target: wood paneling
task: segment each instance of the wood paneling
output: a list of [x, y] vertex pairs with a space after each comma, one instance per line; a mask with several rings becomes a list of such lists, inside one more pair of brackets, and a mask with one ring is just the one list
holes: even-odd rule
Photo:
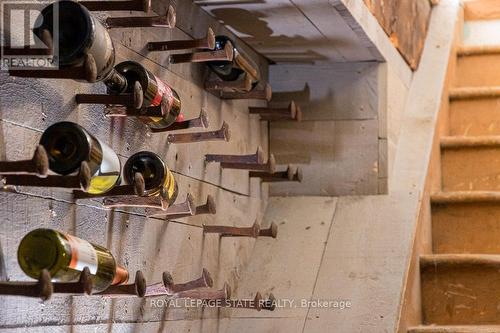
[[432, 7], [429, 0], [384, 0], [364, 0], [365, 4], [367, 5], [395, 46], [404, 58], [411, 68], [415, 70], [418, 66], [423, 49]]

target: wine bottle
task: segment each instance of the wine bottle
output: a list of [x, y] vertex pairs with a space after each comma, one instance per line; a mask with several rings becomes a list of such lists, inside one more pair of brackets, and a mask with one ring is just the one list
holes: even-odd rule
[[84, 7], [76, 2], [63, 0], [53, 3], [44, 8], [38, 17], [33, 30], [34, 34], [42, 40], [44, 32], [48, 31], [52, 39], [54, 35], [54, 15], [58, 15], [58, 42], [54, 43], [58, 49], [59, 65], [62, 67], [77, 67], [82, 65], [87, 55], [91, 55], [96, 63], [97, 73], [97, 81], [106, 80], [124, 82], [124, 78], [117, 75], [113, 70], [115, 59], [115, 49], [111, 38], [105, 27]]
[[111, 148], [95, 137], [78, 124], [70, 122], [59, 122], [52, 125], [44, 131], [40, 140], [40, 144], [44, 147], [47, 152], [49, 163], [49, 169], [58, 174], [67, 175], [77, 171], [83, 161], [87, 161], [92, 175], [88, 192], [92, 194], [100, 194], [109, 190], [119, 182], [120, 176], [121, 166], [119, 158]]
[[251, 77], [252, 83], [252, 87], [256, 86], [260, 78], [260, 74], [256, 65], [251, 62], [249, 57], [245, 55], [235, 47], [236, 43], [228, 37], [223, 35], [219, 35], [215, 37], [215, 50], [222, 50], [229, 41], [234, 47], [233, 55], [234, 54], [232, 61], [218, 61], [208, 62], [208, 65], [211, 70], [224, 81], [237, 81], [244, 72]]
[[33, 278], [37, 279], [43, 269], [48, 270], [54, 282], [73, 282], [78, 281], [81, 272], [85, 267], [89, 268], [93, 284], [93, 291], [98, 292], [103, 291], [111, 285], [127, 283], [129, 272], [124, 268], [118, 265], [110, 251], [103, 247], [71, 235], [56, 230], [40, 228], [33, 230], [24, 236], [20, 243], [18, 250], [18, 261], [20, 266], [24, 273]]
[[115, 66], [115, 71], [126, 79], [126, 85], [121, 83], [117, 84], [110, 82], [106, 82], [110, 93], [132, 93], [134, 83], [138, 81], [141, 85], [144, 95], [142, 108], [154, 106], [159, 106], [163, 101], [165, 108], [163, 117], [138, 117], [150, 127], [156, 129], [163, 129], [174, 123], [180, 115], [181, 107], [181, 103], [180, 98], [176, 91], [163, 81], [153, 74], [142, 65], [136, 62], [130, 61], [126, 61], [120, 63]]
[[155, 153], [147, 151], [141, 151], [131, 156], [124, 165], [124, 170], [123, 170], [125, 181], [130, 184], [133, 182], [135, 173], [141, 173], [145, 181], [146, 195], [151, 196], [160, 194], [168, 203], [170, 205], [174, 203], [178, 194], [178, 189], [177, 184], [171, 171], [160, 157]]

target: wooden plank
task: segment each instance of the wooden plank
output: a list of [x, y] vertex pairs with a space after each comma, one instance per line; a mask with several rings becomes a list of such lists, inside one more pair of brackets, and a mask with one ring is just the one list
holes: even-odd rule
[[270, 70], [270, 79], [273, 89], [273, 97], [271, 103], [275, 105], [288, 104], [292, 98], [301, 107], [304, 120], [338, 120], [361, 119], [372, 119], [377, 118], [379, 111], [379, 100], [385, 97], [380, 95], [378, 91], [383, 82], [379, 82], [378, 63], [369, 62], [365, 63], [335, 64], [322, 66], [316, 65], [288, 65], [272, 66]]
[[429, 0], [401, 1], [394, 0], [390, 1], [374, 0], [364, 0], [365, 4], [369, 7], [371, 12], [375, 16], [386, 33], [390, 38], [393, 44], [402, 55], [411, 68], [415, 70], [418, 66], [423, 49], [430, 17], [432, 6]]
[[289, 163], [300, 166], [303, 172], [303, 181], [299, 183], [278, 183], [270, 185], [270, 194], [278, 196], [283, 195], [313, 195], [328, 196], [362, 194], [378, 194], [378, 160], [379, 156], [377, 130], [377, 119], [373, 120], [329, 121], [305, 121], [301, 123], [291, 122], [271, 123], [271, 148], [278, 164]]
[[[232, 317], [241, 318], [300, 318], [304, 321], [308, 310], [308, 306], [303, 306], [302, 301], [310, 299], [320, 266], [322, 254], [326, 245], [327, 236], [333, 219], [337, 200], [336, 198], [308, 197], [295, 198], [274, 198], [270, 200], [264, 223], [268, 225], [273, 222], [279, 225], [277, 239], [261, 238], [257, 239], [251, 262], [241, 273], [241, 278], [234, 294], [243, 298], [253, 298], [256, 291], [260, 291], [264, 298], [271, 292], [278, 299], [293, 301], [293, 304], [281, 302], [282, 308], [277, 308], [274, 312], [262, 311], [257, 313], [238, 309], [232, 310]], [[304, 244], [308, 244], [305, 251]], [[233, 331], [237, 331], [236, 327]]]
[[500, 18], [500, 0], [468, 0], [464, 2], [464, 18], [466, 21], [479, 20], [487, 20], [496, 19]]
[[209, 12], [225, 24], [245, 42], [270, 59], [277, 63], [288, 62], [306, 63], [325, 62], [366, 61], [376, 60], [375, 56], [366, 43], [366, 39], [361, 38], [328, 1], [300, 1], [277, 0], [270, 2], [239, 2], [237, 7], [232, 3], [217, 2], [206, 7]]

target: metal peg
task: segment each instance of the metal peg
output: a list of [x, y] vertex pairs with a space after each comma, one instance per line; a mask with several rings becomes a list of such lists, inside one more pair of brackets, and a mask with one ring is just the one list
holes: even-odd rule
[[169, 55], [169, 62], [173, 64], [180, 63], [191, 63], [217, 61], [232, 61], [234, 55], [233, 52], [233, 46], [228, 42], [222, 50], [197, 52], [191, 53]]
[[199, 117], [179, 122], [176, 122], [166, 128], [162, 129], [157, 129], [153, 128], [149, 129], [154, 133], [164, 132], [169, 131], [185, 129], [199, 127], [204, 128], [208, 128], [209, 124], [208, 114], [204, 108], [202, 108]]
[[215, 131], [197, 132], [170, 134], [167, 137], [167, 143], [193, 143], [207, 141], [229, 141], [230, 137], [229, 125], [225, 122], [223, 122], [222, 127], [218, 130]]
[[170, 28], [174, 28], [176, 23], [176, 14], [175, 9], [171, 6], [169, 6], [165, 14], [165, 15], [156, 16], [120, 17], [108, 17], [106, 20], [106, 26], [111, 29], [112, 28], [128, 28], [155, 27]]
[[146, 45], [149, 51], [169, 51], [173, 50], [196, 49], [215, 49], [215, 36], [213, 30], [209, 27], [207, 34], [204, 38], [188, 40], [176, 40], [170, 41], [150, 42]]
[[44, 179], [33, 175], [8, 175], [4, 176], [4, 181], [6, 185], [22, 186], [43, 187], [66, 188], [88, 190], [91, 179], [91, 172], [87, 162], [83, 161], [81, 164], [78, 174], [65, 176], [57, 175], [47, 175]]
[[46, 151], [42, 145], [38, 145], [33, 156], [30, 160], [10, 161], [0, 161], [0, 175], [20, 175], [24, 174], [37, 175], [38, 177], [42, 177], [47, 175], [49, 163], [48, 158]]

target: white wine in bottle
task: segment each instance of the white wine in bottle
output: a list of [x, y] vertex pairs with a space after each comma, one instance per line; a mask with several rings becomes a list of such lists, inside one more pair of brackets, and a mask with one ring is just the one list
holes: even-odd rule
[[143, 176], [145, 183], [146, 195], [151, 196], [160, 194], [168, 201], [169, 205], [173, 204], [177, 198], [178, 190], [177, 184], [172, 173], [169, 169], [164, 161], [155, 153], [147, 151], [141, 151], [131, 156], [124, 165], [124, 178], [127, 183], [131, 184], [133, 181], [135, 173], [139, 173]]
[[49, 169], [54, 172], [63, 175], [68, 175], [78, 170], [82, 162], [86, 161], [90, 168], [92, 176], [88, 192], [92, 194], [100, 194], [106, 192], [119, 183], [121, 168], [120, 160], [116, 154], [111, 148], [95, 137], [78, 124], [70, 122], [59, 122], [52, 125], [44, 131], [40, 140], [40, 144], [44, 147], [47, 152], [49, 160]]
[[126, 283], [128, 279], [128, 271], [124, 268], [118, 265], [110, 251], [103, 247], [88, 242], [88, 241], [51, 229], [35, 229], [23, 237], [18, 249], [18, 261], [21, 268], [28, 276], [37, 279], [43, 269], [48, 270], [54, 282], [75, 282], [79, 279], [81, 272], [85, 267], [89, 268], [93, 284], [93, 292], [100, 292], [106, 290], [110, 285], [114, 285]]

